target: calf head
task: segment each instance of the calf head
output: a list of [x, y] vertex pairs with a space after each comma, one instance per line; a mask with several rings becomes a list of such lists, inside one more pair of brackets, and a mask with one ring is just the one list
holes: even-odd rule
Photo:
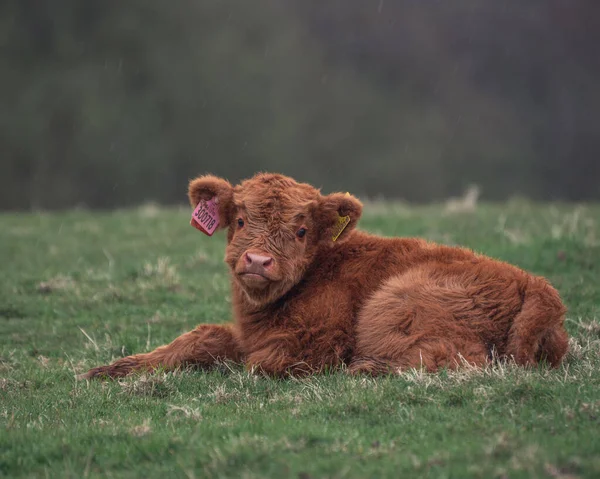
[[190, 181], [188, 194], [191, 205], [195, 207], [201, 201], [214, 200], [218, 206], [219, 228], [228, 228], [225, 261], [230, 269], [234, 284], [242, 290], [251, 304], [256, 307], [264, 306], [280, 298], [302, 279], [320, 251], [331, 248], [347, 239], [354, 229], [362, 211], [362, 204], [354, 197], [348, 194], [336, 193], [324, 196], [315, 188], [279, 174], [259, 174], [234, 186], [223, 179], [208, 174]]

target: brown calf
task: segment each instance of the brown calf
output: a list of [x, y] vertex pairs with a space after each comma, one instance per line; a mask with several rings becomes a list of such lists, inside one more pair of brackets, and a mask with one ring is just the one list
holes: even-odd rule
[[354, 229], [362, 213], [362, 205], [354, 196], [338, 193], [322, 196], [317, 189], [278, 174], [259, 174], [234, 187], [224, 179], [206, 175], [189, 182], [189, 198], [193, 208], [200, 204], [196, 218], [210, 234], [215, 227], [227, 228], [226, 264], [230, 268], [234, 322], [228, 325], [202, 325], [154, 351], [122, 358], [110, 365], [93, 368], [82, 378], [123, 376], [135, 370], [163, 367], [170, 369], [186, 365], [210, 366], [220, 359], [241, 362], [273, 375], [308, 374], [347, 364], [349, 371], [376, 374], [409, 368], [424, 368], [430, 372], [442, 367], [455, 368], [465, 361], [474, 365], [484, 365], [493, 357], [513, 358], [520, 365], [532, 365], [544, 359], [556, 368], [567, 350], [567, 335], [563, 326], [565, 308], [556, 290], [544, 279], [466, 249], [437, 245], [421, 239], [377, 237]]

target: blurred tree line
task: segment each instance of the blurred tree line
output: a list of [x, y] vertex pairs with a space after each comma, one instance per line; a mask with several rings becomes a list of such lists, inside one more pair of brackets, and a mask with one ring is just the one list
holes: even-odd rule
[[459, 194], [470, 183], [480, 184], [486, 199], [500, 199], [515, 194], [541, 199], [587, 200], [600, 197], [600, 6], [597, 0], [396, 0], [257, 0], [181, 0], [169, 3], [163, 0], [1, 0], [0, 5], [0, 209], [127, 206], [149, 200], [167, 203], [184, 202], [187, 180], [198, 173], [213, 172], [234, 181], [260, 170], [281, 171], [329, 190], [350, 190], [360, 195], [396, 197], [418, 202]]

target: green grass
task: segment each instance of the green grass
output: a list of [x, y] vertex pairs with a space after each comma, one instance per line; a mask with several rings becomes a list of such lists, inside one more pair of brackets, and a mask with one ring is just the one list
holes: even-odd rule
[[109, 213], [2, 214], [0, 225], [0, 476], [13, 477], [448, 477], [600, 477], [600, 206], [553, 206], [514, 202], [503, 205], [482, 205], [473, 213], [446, 215], [442, 207], [411, 208], [400, 204], [367, 204], [361, 228], [386, 235], [421, 236], [448, 244], [461, 244], [551, 278], [569, 306], [567, 327], [572, 335], [570, 354], [561, 369], [527, 371], [509, 365], [433, 375], [412, 371], [399, 376], [374, 379], [348, 377], [342, 372], [300, 380], [279, 381], [251, 375], [237, 365], [223, 365], [211, 372], [187, 371], [139, 376], [112, 382], [76, 382], [73, 375], [127, 354], [146, 351], [167, 342], [199, 323], [229, 321], [228, 275], [222, 262], [225, 240], [221, 233], [209, 239], [188, 226], [188, 210], [145, 208]]

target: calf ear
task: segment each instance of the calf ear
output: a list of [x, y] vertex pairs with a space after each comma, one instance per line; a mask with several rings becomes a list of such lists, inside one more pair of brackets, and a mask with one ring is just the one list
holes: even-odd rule
[[227, 180], [211, 175], [204, 175], [190, 181], [188, 189], [188, 197], [192, 208], [195, 208], [201, 200], [209, 201], [214, 198], [219, 207], [219, 228], [225, 228], [229, 226], [233, 212], [233, 187]]
[[362, 213], [362, 203], [355, 197], [347, 193], [335, 193], [321, 197], [315, 215], [315, 219], [319, 229], [321, 241], [333, 245], [334, 243], [344, 241], [355, 227]]

